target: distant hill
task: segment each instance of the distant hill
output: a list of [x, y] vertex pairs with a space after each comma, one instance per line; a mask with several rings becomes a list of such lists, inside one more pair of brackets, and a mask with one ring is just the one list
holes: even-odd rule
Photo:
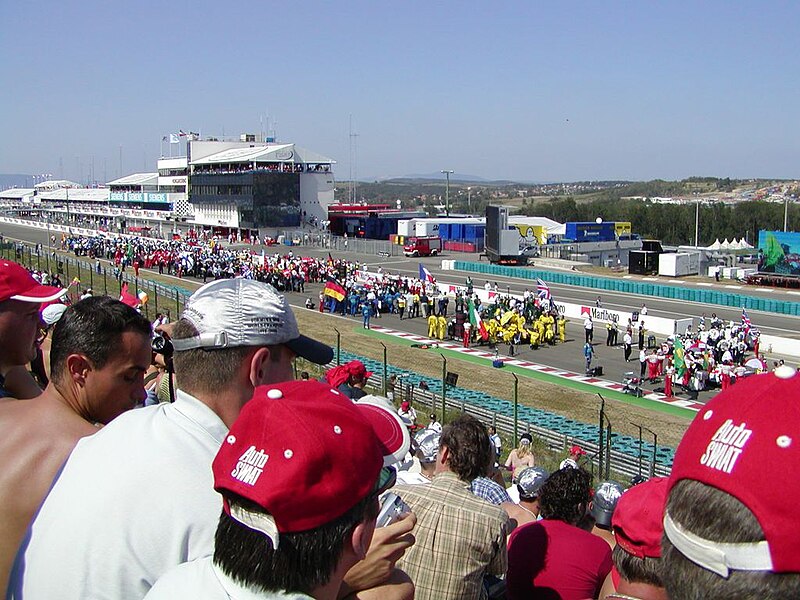
[[[382, 183], [407, 183], [411, 184], [440, 183], [446, 182], [446, 176], [441, 173], [433, 173], [429, 174], [415, 174], [393, 177], [383, 177], [370, 180]], [[490, 186], [497, 186], [512, 185], [518, 182], [507, 180], [489, 180], [476, 176], [455, 173], [450, 176], [450, 184], [470, 184], [475, 183]]]
[[28, 187], [32, 185], [32, 176], [23, 174], [0, 174], [0, 190], [4, 190], [15, 187], [20, 188]]

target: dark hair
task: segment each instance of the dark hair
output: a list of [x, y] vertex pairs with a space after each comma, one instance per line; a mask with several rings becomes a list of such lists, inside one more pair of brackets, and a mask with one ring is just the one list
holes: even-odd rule
[[[240, 523], [222, 510], [215, 537], [214, 563], [230, 577], [242, 585], [270, 591], [303, 592], [308, 593], [314, 588], [328, 583], [341, 558], [345, 544], [354, 528], [360, 523], [375, 519], [379, 513], [375, 494], [370, 494], [338, 518], [313, 530], [280, 534], [278, 549], [274, 549], [270, 540], [263, 534]], [[253, 511], [264, 512], [263, 508], [234, 494], [225, 493], [229, 502]]]
[[67, 358], [73, 354], [81, 354], [89, 360], [95, 368], [102, 369], [110, 358], [118, 349], [122, 334], [129, 331], [140, 334], [149, 338], [152, 334], [151, 325], [147, 319], [128, 305], [107, 296], [91, 296], [69, 306], [54, 327], [50, 354], [51, 370], [51, 378], [55, 381], [61, 381], [64, 376]]
[[586, 506], [590, 500], [591, 484], [591, 476], [585, 470], [566, 467], [551, 474], [542, 486], [539, 493], [542, 518], [559, 520], [575, 525], [584, 515]]
[[440, 440], [440, 447], [446, 447], [449, 451], [449, 469], [456, 474], [463, 481], [470, 482], [477, 477], [485, 475], [492, 459], [489, 452], [490, 444], [485, 426], [476, 418], [466, 414], [462, 414], [451, 423], [444, 427]]
[[[664, 534], [662, 541], [662, 575], [669, 598], [712, 598], [716, 600], [731, 600], [743, 598], [800, 598], [800, 573], [776, 573], [768, 571], [751, 571], [731, 570], [727, 579], [695, 564], [679, 552]], [[763, 541], [765, 537], [762, 529], [752, 512], [738, 500], [725, 492], [694, 480], [681, 480], [670, 491], [666, 509], [673, 520], [692, 533], [708, 540], [726, 543], [746, 543]]]
[[641, 558], [628, 553], [621, 546], [616, 545], [612, 552], [612, 558], [615, 566], [621, 577], [627, 581], [634, 583], [642, 583], [659, 587], [663, 587], [661, 575], [662, 567], [662, 562], [660, 558], [647, 557]]
[[[173, 364], [180, 388], [188, 392], [212, 392], [227, 388], [235, 383], [237, 373], [248, 356], [256, 350], [256, 346], [239, 346], [230, 348], [213, 349], [196, 348], [173, 353]], [[180, 318], [173, 326], [172, 337], [176, 339], [190, 338], [198, 335], [198, 331], [190, 321]], [[280, 360], [283, 348], [279, 345], [270, 346], [270, 361]]]

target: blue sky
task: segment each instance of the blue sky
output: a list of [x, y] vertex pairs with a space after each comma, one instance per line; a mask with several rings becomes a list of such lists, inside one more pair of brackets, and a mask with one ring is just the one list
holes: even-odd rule
[[360, 179], [437, 172], [442, 169], [493, 179], [564, 181], [595, 179], [677, 179], [693, 175], [800, 178], [800, 35], [800, 2], [324, 2], [114, 1], [85, 0], [73, 2], [0, 2], [0, 134], [0, 172], [53, 173], [86, 180], [93, 159], [96, 179], [117, 177], [122, 145], [123, 174], [154, 169], [162, 136], [181, 129], [219, 136], [260, 131], [260, 117], [269, 115], [279, 138], [335, 158], [338, 180], [350, 176], [350, 118], [357, 137], [355, 169]]

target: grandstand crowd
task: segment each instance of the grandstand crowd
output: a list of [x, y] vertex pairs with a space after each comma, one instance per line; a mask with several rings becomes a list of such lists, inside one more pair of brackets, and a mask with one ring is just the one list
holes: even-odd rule
[[[213, 271], [173, 324], [161, 314], [153, 324], [136, 311], [136, 298], [119, 300], [86, 292], [68, 307], [62, 282], [4, 259], [0, 263], [0, 455], [5, 468], [0, 473], [0, 577], [11, 598], [276, 598], [568, 599], [800, 598], [799, 522], [791, 504], [796, 478], [779, 477], [800, 463], [800, 377], [785, 364], [722, 391], [700, 411], [679, 446], [670, 478], [636, 478], [628, 484], [593, 480], [585, 452], [576, 445], [551, 474], [537, 464], [530, 434], [523, 434], [506, 458], [497, 432], [472, 416], [461, 415], [443, 425], [434, 413], [420, 420], [410, 403], [369, 394], [369, 373], [358, 360], [328, 369], [320, 380], [294, 379], [293, 361], [298, 356], [324, 367], [332, 361], [333, 349], [302, 334], [282, 291], [303, 291], [304, 282], [325, 282], [319, 309], [375, 318], [386, 312], [429, 321], [429, 337], [440, 337], [440, 317], [446, 320], [445, 334], [472, 343], [556, 343], [562, 334], [548, 297], [531, 292], [521, 300], [499, 296], [485, 307], [472, 294], [441, 295], [423, 271], [418, 279], [369, 270], [356, 263], [281, 255], [260, 256], [228, 250], [213, 242], [199, 248], [167, 242], [121, 243], [100, 238], [70, 238], [64, 246], [79, 255], [110, 260], [120, 268], [158, 268], [202, 278], [204, 263]], [[747, 322], [726, 325], [713, 316], [684, 338], [674, 338], [662, 350], [669, 369], [710, 359], [726, 365], [757, 340]]]

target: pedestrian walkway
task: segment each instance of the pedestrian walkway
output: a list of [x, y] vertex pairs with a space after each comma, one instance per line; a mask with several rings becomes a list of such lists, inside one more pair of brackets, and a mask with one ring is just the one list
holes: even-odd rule
[[[504, 364], [521, 368], [528, 371], [533, 375], [537, 373], [563, 379], [565, 382], [576, 382], [588, 385], [603, 390], [608, 390], [623, 393], [624, 385], [620, 383], [581, 374], [525, 360], [502, 357]], [[461, 344], [433, 339], [423, 336], [373, 324], [372, 331], [423, 344], [437, 344], [439, 348], [486, 360], [490, 364], [496, 358], [495, 353], [479, 347], [464, 348]], [[653, 402], [686, 409], [697, 412], [704, 404], [675, 397], [669, 398], [662, 393], [653, 392], [645, 394], [642, 398]], [[652, 407], [657, 410], [657, 405]]]

